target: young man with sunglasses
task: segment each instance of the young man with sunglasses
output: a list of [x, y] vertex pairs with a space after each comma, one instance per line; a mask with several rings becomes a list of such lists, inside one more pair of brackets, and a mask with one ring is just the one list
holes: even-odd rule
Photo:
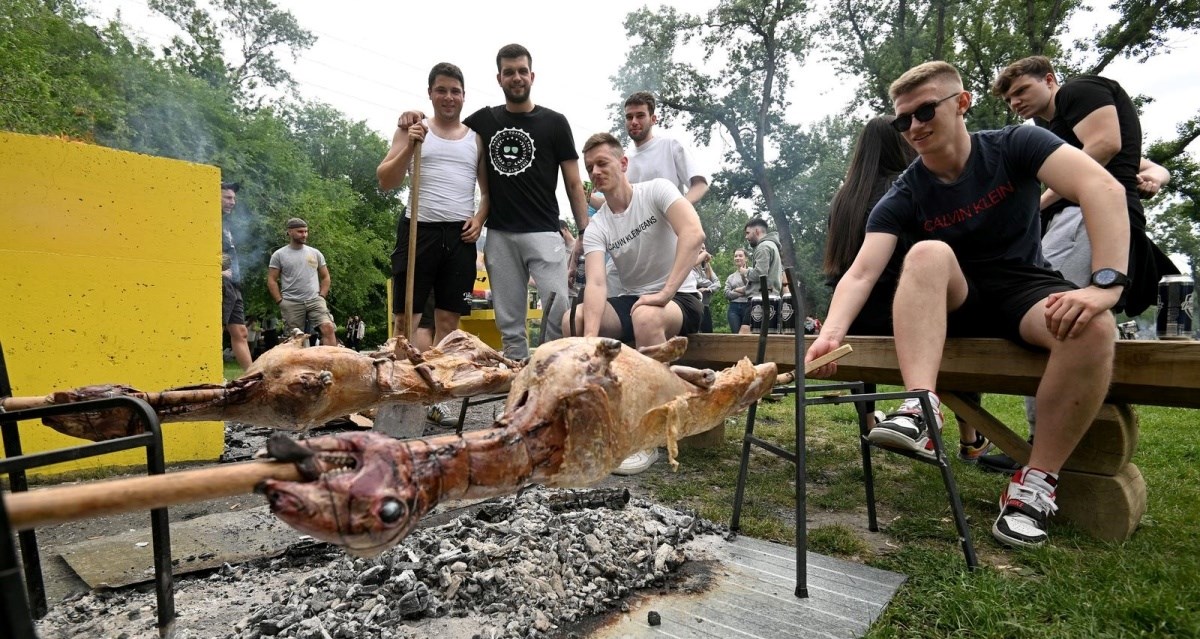
[[[908, 400], [871, 431], [869, 438], [878, 445], [915, 452], [928, 446], [928, 427], [942, 427], [936, 384], [946, 336], [1001, 336], [1029, 348], [1049, 350], [1048, 364], [1037, 394], [1039, 429], [1028, 464], [1016, 474], [1001, 496], [1001, 510], [992, 534], [1005, 545], [1038, 546], [1046, 542], [1046, 519], [1055, 512], [1057, 473], [1098, 412], [1111, 378], [1115, 322], [1110, 311], [1120, 297], [1128, 253], [1128, 222], [1121, 185], [1090, 157], [1037, 127], [1009, 127], [996, 131], [968, 132], [963, 118], [972, 101], [954, 67], [944, 62], [929, 62], [910, 69], [890, 86], [896, 127], [920, 156], [871, 211], [862, 248], [837, 287], [824, 326], [805, 357], [807, 362], [838, 348], [891, 255], [902, 232], [920, 240], [908, 251], [894, 298], [893, 317], [896, 350], [906, 390], [926, 392], [935, 409], [934, 424], [926, 424], [917, 401]], [[1094, 241], [1092, 284], [1079, 289], [1050, 269], [1040, 249], [1039, 181], [1080, 205]], [[816, 370], [818, 378], [835, 374], [836, 363]]]

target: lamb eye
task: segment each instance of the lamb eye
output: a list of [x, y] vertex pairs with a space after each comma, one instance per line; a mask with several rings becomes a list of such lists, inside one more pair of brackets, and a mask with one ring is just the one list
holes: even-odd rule
[[386, 524], [391, 524], [400, 520], [404, 515], [406, 510], [404, 506], [400, 501], [393, 499], [387, 499], [382, 504], [379, 510], [379, 517], [382, 522]]

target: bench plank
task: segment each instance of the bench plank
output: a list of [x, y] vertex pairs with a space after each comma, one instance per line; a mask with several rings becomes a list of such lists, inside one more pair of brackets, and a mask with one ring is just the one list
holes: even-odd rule
[[[1123, 340], [1116, 343], [1114, 377], [1107, 401], [1116, 404], [1123, 403], [1200, 408], [1200, 342], [1184, 341]], [[1046, 354], [1020, 347], [1006, 340], [981, 338], [955, 338], [947, 341], [938, 382], [939, 391], [981, 392], [1023, 395], [1033, 395], [1045, 369]], [[835, 380], [902, 385], [892, 338], [850, 336], [845, 341], [855, 349], [853, 353], [839, 361]], [[696, 334], [689, 336], [689, 347], [682, 361], [693, 366], [726, 367], [745, 357], [754, 357], [758, 337], [754, 335]], [[783, 371], [795, 367], [793, 335], [770, 335], [768, 339], [766, 359], [778, 363]], [[808, 336], [805, 348], [815, 338]]]

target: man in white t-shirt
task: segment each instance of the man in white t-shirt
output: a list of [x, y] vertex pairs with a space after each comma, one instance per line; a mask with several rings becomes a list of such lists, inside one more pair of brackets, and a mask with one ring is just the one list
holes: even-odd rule
[[[705, 236], [695, 209], [673, 184], [664, 179], [632, 184], [626, 173], [629, 162], [618, 140], [609, 133], [597, 133], [589, 138], [583, 147], [585, 167], [597, 189], [605, 193], [607, 200], [580, 235], [586, 274], [582, 313], [576, 314], [575, 334], [617, 338], [641, 347], [663, 343], [670, 337], [698, 331], [703, 309], [692, 268]], [[609, 298], [605, 273], [605, 253], [610, 256], [622, 283], [621, 294]], [[564, 335], [570, 328], [568, 316], [564, 321]]]
[[[704, 240], [704, 230], [693, 206], [670, 181], [659, 178], [632, 185], [625, 173], [630, 163], [616, 138], [608, 133], [597, 133], [583, 144], [583, 163], [597, 190], [604, 191], [607, 200], [581, 233], [576, 245], [582, 245], [584, 264], [583, 312], [575, 315], [575, 335], [615, 338], [639, 347], [660, 344], [673, 336], [696, 333], [705, 310], [692, 269]], [[614, 473], [636, 474], [648, 469], [658, 457], [658, 448], [632, 454]], [[605, 256], [610, 257], [623, 289], [609, 298], [605, 265]], [[571, 317], [563, 317], [563, 334], [569, 333]]]
[[[634, 143], [634, 148], [629, 151], [627, 177], [634, 184], [660, 178], [668, 179], [692, 205], [696, 205], [708, 190], [708, 181], [687, 149], [677, 140], [666, 137], [656, 137], [653, 130], [658, 121], [655, 111], [656, 100], [650, 92], [640, 91], [630, 95], [624, 103], [626, 132]], [[598, 210], [605, 199], [593, 193], [590, 203]], [[603, 193], [598, 187], [595, 191]]]

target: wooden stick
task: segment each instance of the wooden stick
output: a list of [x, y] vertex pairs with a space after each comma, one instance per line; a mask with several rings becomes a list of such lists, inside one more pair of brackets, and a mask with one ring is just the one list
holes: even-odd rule
[[[410, 341], [414, 340], [415, 330], [413, 322], [413, 288], [414, 284], [417, 240], [421, 157], [422, 144], [419, 140], [414, 146], [413, 173], [410, 188], [411, 193], [409, 214], [410, 218], [408, 244], [406, 280], [405, 307], [405, 338]], [[400, 356], [401, 341], [397, 340], [396, 347], [397, 355]]]
[[[805, 364], [805, 375], [820, 367], [837, 360], [852, 352], [853, 350], [850, 344], [845, 344], [832, 351]], [[792, 371], [781, 375], [777, 377], [776, 384], [787, 384], [792, 383], [795, 379], [795, 373]]]
[[294, 464], [289, 462], [253, 461], [170, 473], [37, 489], [29, 492], [7, 493], [5, 499], [9, 520], [14, 530], [25, 530], [77, 520], [127, 512], [146, 511], [156, 508], [251, 493], [259, 482], [266, 479], [299, 481], [303, 479]]

